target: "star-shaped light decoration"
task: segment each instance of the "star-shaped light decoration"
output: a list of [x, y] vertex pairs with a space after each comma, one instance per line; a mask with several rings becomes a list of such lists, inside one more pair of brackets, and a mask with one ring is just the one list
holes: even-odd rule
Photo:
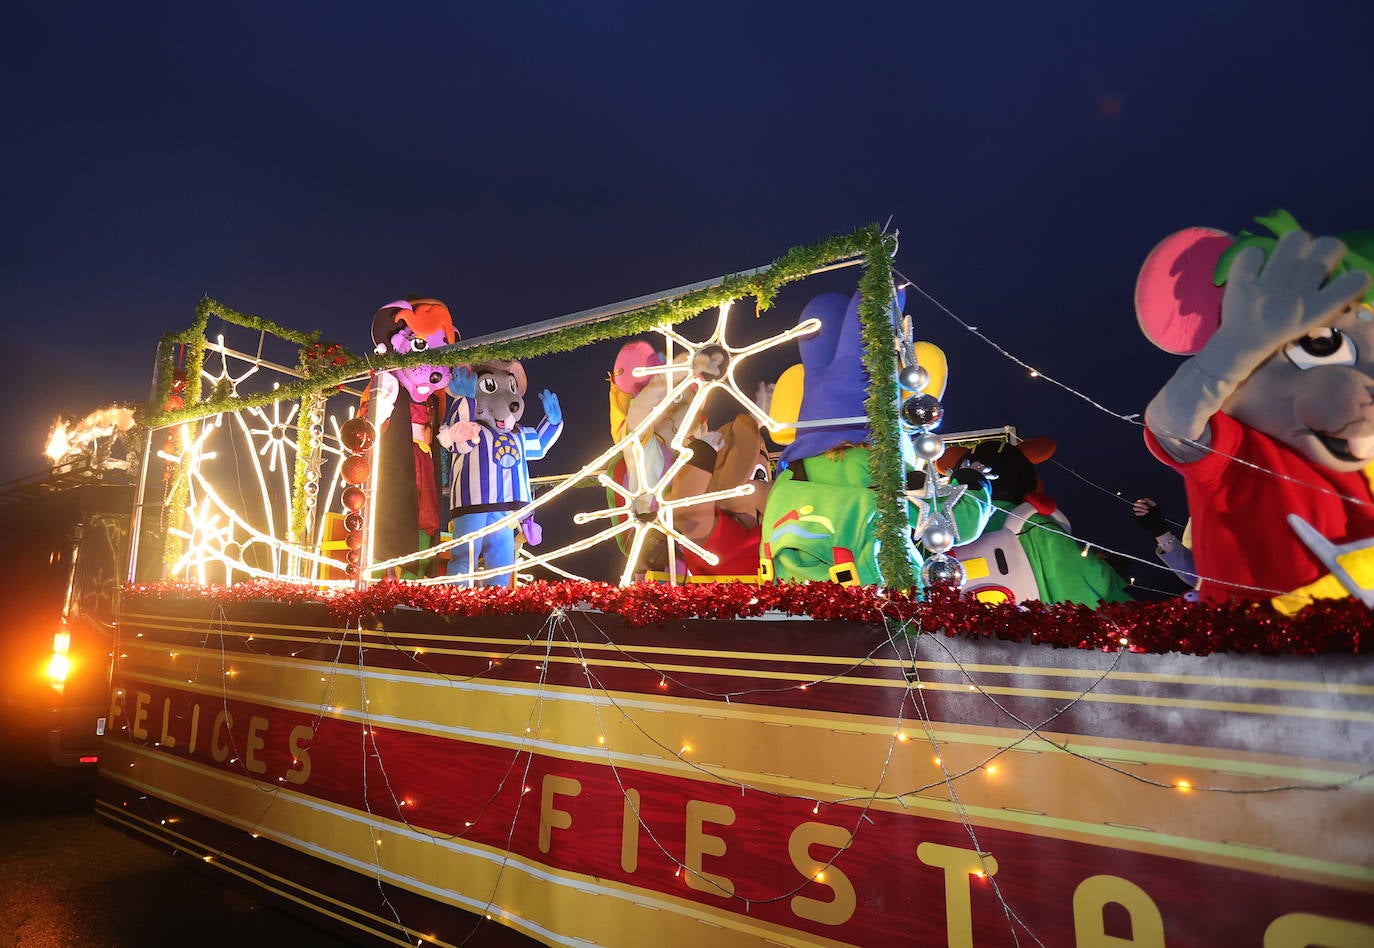
[[[202, 367], [201, 378], [209, 385], [210, 398], [229, 397], [237, 397], [239, 385], [259, 370], [259, 364], [252, 363], [242, 375], [234, 376], [230, 373], [227, 364], [228, 355], [224, 343], [224, 337], [221, 333], [217, 338], [217, 346], [212, 349], [220, 355], [221, 363], [219, 371], [212, 374]], [[213, 423], [217, 428], [222, 425], [223, 412], [214, 416]]]
[[[243, 421], [244, 432], [255, 445], [252, 439], [262, 437], [263, 443], [256, 453], [260, 457], [268, 457], [268, 472], [277, 472], [279, 462], [284, 477], [287, 467], [287, 449], [294, 455], [298, 445], [291, 435], [292, 425], [300, 405], [295, 402], [291, 403], [283, 420], [281, 399], [271, 403], [271, 417], [262, 408], [254, 407], [247, 409], [249, 415], [260, 423], [260, 427], [254, 427]], [[281, 387], [274, 382], [274, 390]], [[238, 416], [242, 422], [242, 412]]]
[[[713, 563], [716, 558], [672, 527], [673, 509], [741, 495], [754, 489], [750, 484], [679, 500], [665, 500], [663, 494], [692, 456], [684, 445], [694, 426], [683, 424], [670, 445], [677, 456], [663, 471], [652, 475], [643, 446], [657, 422], [691, 392], [691, 400], [683, 418], [695, 419], [710, 392], [721, 389], [771, 432], [783, 427], [738, 385], [737, 372], [749, 358], [819, 330], [821, 321], [812, 319], [746, 346], [734, 346], [728, 339], [730, 303], [721, 305], [714, 330], [706, 340], [698, 342], [687, 339], [670, 326], [659, 326], [657, 331], [684, 351], [661, 366], [636, 368], [635, 376], [665, 375], [669, 388], [658, 404], [626, 435], [560, 484], [536, 498], [532, 504], [489, 525], [477, 533], [454, 538], [423, 552], [430, 556], [498, 529], [510, 529], [539, 507], [543, 507], [587, 477], [595, 478], [616, 496], [618, 502], [601, 509], [575, 514], [574, 523], [583, 524], [602, 519], [625, 518], [590, 537], [522, 561], [522, 566], [542, 565], [633, 530], [622, 584], [630, 583], [647, 535], [655, 530]], [[605, 468], [620, 454], [626, 459], [628, 488], [605, 476]], [[408, 557], [399, 557], [370, 566], [371, 573], [405, 562]], [[448, 583], [458, 578], [443, 577], [419, 582]], [[481, 578], [486, 574], [474, 571], [471, 578]]]
[[207, 563], [224, 563], [226, 570], [225, 583], [232, 582], [232, 566], [226, 555], [226, 547], [233, 542], [233, 523], [220, 523], [219, 512], [213, 509], [210, 497], [206, 496], [199, 505], [189, 504], [186, 511], [186, 529], [170, 528], [168, 532], [187, 541], [185, 551], [172, 567], [173, 574], [194, 570], [197, 583], [205, 584], [207, 580], [205, 569]]

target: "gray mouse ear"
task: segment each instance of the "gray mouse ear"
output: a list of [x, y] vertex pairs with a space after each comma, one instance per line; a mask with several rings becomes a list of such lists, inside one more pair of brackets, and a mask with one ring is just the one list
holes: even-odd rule
[[513, 360], [508, 364], [507, 368], [516, 380], [517, 386], [517, 393], [522, 396], [527, 392], [527, 376], [522, 364], [517, 360]]
[[375, 345], [385, 346], [389, 350], [391, 336], [406, 325], [405, 314], [413, 312], [411, 304], [404, 300], [398, 300], [387, 304], [374, 315], [372, 326], [372, 339]]

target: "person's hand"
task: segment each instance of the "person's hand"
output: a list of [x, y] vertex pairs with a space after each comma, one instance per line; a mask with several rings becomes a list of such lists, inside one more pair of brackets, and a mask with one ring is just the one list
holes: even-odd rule
[[457, 421], [450, 425], [441, 426], [438, 435], [439, 442], [449, 450], [464, 454], [479, 441], [482, 425], [472, 421]]
[[1136, 523], [1140, 524], [1151, 536], [1157, 538], [1169, 532], [1162, 509], [1152, 498], [1139, 498], [1133, 504], [1133, 517]]
[[561, 424], [563, 418], [558, 397], [547, 389], [538, 394], [543, 407], [546, 419], [553, 425]]

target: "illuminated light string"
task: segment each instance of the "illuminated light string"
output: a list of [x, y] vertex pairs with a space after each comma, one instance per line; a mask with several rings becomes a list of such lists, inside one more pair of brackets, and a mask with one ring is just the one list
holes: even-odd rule
[[[1058, 527], [1032, 522], [1029, 517], [1019, 515], [1012, 511], [1006, 511], [1006, 517], [1023, 522], [1024, 526], [1060, 533], [1084, 545], [1081, 555], [1086, 557], [1091, 549], [1097, 549], [1107, 553], [1159, 571], [1173, 573], [1167, 565], [1113, 549], [1067, 532]], [[1240, 583], [1199, 574], [1197, 579], [1204, 580], [1231, 588], [1263, 593], [1269, 596], [1281, 596], [1291, 591]]]
[[[936, 754], [935, 761], [940, 768], [947, 794], [978, 858], [983, 878], [989, 881], [1002, 909], [1014, 944], [1020, 946], [1018, 927], [1043, 948], [1044, 943], [1017, 914], [997, 882], [995, 866], [990, 863], [991, 853], [985, 850], [979, 840], [977, 830], [956, 786], [957, 775], [951, 775], [945, 763], [945, 757], [935, 730], [932, 717], [927, 707], [924, 690], [907, 688], [903, 695], [904, 701], [916, 691], [913, 701], [914, 709], [925, 733], [929, 744]], [[919, 682], [919, 666], [915, 660], [915, 645], [911, 645], [913, 677]], [[900, 651], [900, 643], [893, 637], [890, 626], [887, 630], [892, 645]]]
[[[1108, 496], [1132, 506], [1135, 501], [1123, 491], [1114, 491], [1094, 481], [1074, 468], [1061, 462], [1056, 457], [1050, 457], [1049, 462], [1082, 482]], [[1180, 535], [1187, 525], [1171, 518], [1166, 518], [1165, 522], [1176, 529]], [[1133, 497], [1150, 496], [1149, 492], [1136, 493]]]
[[[1140, 428], [1146, 427], [1139, 412], [1127, 414], [1114, 411], [1092, 397], [1043, 372], [1021, 359], [981, 332], [977, 326], [970, 325], [942, 303], [909, 278], [894, 270], [895, 274], [939, 310], [966, 330], [985, 342], [1010, 361], [1027, 370], [1032, 378], [1042, 378], [1110, 416]], [[1363, 506], [1374, 506], [1370, 499], [1346, 495], [1325, 485], [1316, 484], [1276, 471], [1193, 440], [1184, 435], [1166, 430], [1165, 435], [1184, 441], [1202, 452], [1219, 455], [1229, 461], [1249, 468], [1278, 480], [1287, 481], [1295, 485], [1333, 496], [1343, 501]]]
[[[539, 664], [538, 691], [534, 696], [524, 733], [537, 733], [542, 723], [542, 708], [547, 681], [547, 672], [552, 660], [553, 634], [556, 629], [565, 630], [563, 634], [583, 668], [590, 690], [603, 696], [608, 707], [615, 708], [632, 727], [667, 753], [714, 780], [728, 782], [739, 787], [742, 794], [749, 790], [775, 797], [802, 800], [813, 803], [812, 812], [818, 814], [822, 804], [829, 806], [864, 801], [864, 807], [856, 820], [847, 845], [839, 849], [826, 864], [814, 869], [810, 879], [805, 879], [790, 891], [773, 897], [758, 898], [732, 897], [748, 905], [788, 898], [800, 891], [831, 867], [853, 843], [873, 803], [879, 800], [895, 800], [905, 806], [903, 798], [943, 784], [949, 789], [951, 801], [969, 833], [974, 849], [985, 862], [982, 877], [990, 882], [1002, 903], [1016, 940], [1015, 928], [1018, 924], [1025, 930], [1025, 924], [1006, 901], [997, 885], [994, 867], [986, 862], [988, 855], [978, 843], [977, 832], [958, 793], [956, 781], [990, 768], [990, 761], [1034, 736], [1068, 753], [1117, 773], [1161, 787], [1184, 791], [1206, 791], [1238, 793], [1249, 792], [1271, 792], [1288, 789], [1338, 789], [1365, 778], [1367, 773], [1330, 785], [1298, 785], [1256, 788], [1210, 787], [1195, 786], [1184, 780], [1167, 783], [1148, 779], [1054, 742], [1039, 732], [1097, 688], [1117, 667], [1125, 652], [1119, 651], [1108, 669], [1065, 706], [1058, 709], [1038, 725], [1030, 725], [1005, 708], [993, 696], [982, 689], [938, 636], [919, 634], [913, 639], [905, 635], [905, 623], [884, 622], [888, 642], [899, 655], [909, 655], [915, 687], [904, 688], [893, 718], [887, 754], [873, 793], [860, 797], [835, 799], [824, 801], [801, 795], [786, 794], [754, 786], [745, 782], [731, 781], [686, 758], [691, 751], [688, 745], [675, 752], [669, 744], [650, 733], [627, 709], [616, 702], [614, 696], [591, 670], [589, 661], [565, 610], [555, 609], [549, 613], [540, 636], [544, 642], [544, 660]], [[981, 763], [958, 773], [951, 772], [945, 762], [945, 756], [932, 718], [925, 706], [924, 690], [919, 679], [919, 666], [916, 661], [916, 651], [922, 641], [928, 639], [937, 643], [979, 694], [1024, 728], [1027, 733], [990, 755]], [[906, 700], [912, 700], [931, 748], [936, 753], [942, 776], [941, 781], [895, 794], [881, 790], [895, 747], [903, 743], [905, 704]], [[605, 739], [608, 729], [601, 715], [601, 700], [591, 702], [596, 718], [598, 734], [597, 745], [588, 744], [589, 748], [599, 745], [604, 748], [609, 765], [625, 800], [633, 809], [641, 827], [662, 853], [676, 868], [675, 875], [680, 875], [685, 867], [689, 873], [694, 871], [666, 849], [651, 826], [646, 823], [634, 797], [625, 785], [617, 766], [617, 757]], [[370, 702], [367, 698], [365, 681], [360, 683], [362, 701], [364, 782], [367, 778], [366, 770], [368, 759], [376, 759], [392, 801], [399, 813], [405, 813], [406, 800], [398, 799], [386, 769], [386, 763], [376, 737], [376, 729], [369, 716]], [[519, 743], [512, 755], [511, 764], [492, 797], [469, 826], [480, 820], [487, 809], [503, 791], [515, 771], [515, 764], [523, 752], [527, 757], [524, 770], [521, 774], [521, 785], [527, 787], [533, 752], [529, 749], [543, 742], [518, 735], [513, 735]], [[504, 859], [508, 861], [512, 853], [513, 838], [523, 796], [522, 792], [516, 802], [516, 809], [511, 822]], [[365, 644], [358, 628], [358, 662], [360, 680], [366, 676], [364, 652]], [[496, 887], [494, 888], [483, 918], [489, 918], [492, 910], [505, 918], [512, 916], [495, 906]], [[345, 637], [336, 640], [339, 648], [335, 658], [335, 677], [341, 667], [342, 653], [349, 631], [345, 629]], [[407, 817], [401, 816], [405, 825], [433, 838], [445, 838], [412, 825]], [[533, 641], [506, 654], [506, 658], [514, 657], [529, 650]], [[218, 613], [221, 651], [224, 647], [223, 610]], [[374, 841], [381, 838], [384, 827], [375, 825], [369, 829]], [[221, 674], [220, 685], [225, 709], [228, 701], [227, 686]], [[364, 797], [369, 814], [374, 820], [379, 819], [371, 812], [370, 793], [365, 791]], [[275, 785], [261, 785], [260, 789], [274, 795], [280, 789]], [[245, 834], [244, 839], [257, 837], [256, 823], [251, 834]], [[400, 926], [405, 929], [394, 906], [390, 906]], [[316, 641], [336, 642], [332, 634]], [[806, 684], [790, 686], [795, 690], [805, 690]], [[257, 785], [262, 783], [244, 771], [245, 775]], [[235, 745], [233, 763], [240, 759]], [[603, 628], [597, 627], [603, 637], [610, 641]], [[321, 714], [316, 720], [321, 725], [326, 715]], [[611, 641], [616, 649], [624, 652], [624, 648]], [[409, 650], [397, 645], [392, 645], [400, 651]], [[873, 658], [871, 653], [859, 665]], [[382, 873], [379, 860], [379, 885]], [[267, 814], [265, 809], [258, 823]], [[652, 665], [641, 663], [652, 670]], [[734, 694], [745, 694], [749, 692], [741, 691]], [[1031, 938], [1036, 937], [1026, 929]]]
[[1123, 421], [1139, 423], [1139, 413], [1129, 414], [1114, 411], [1088, 395], [1073, 388], [1024, 361], [980, 331], [978, 327], [967, 323], [914, 281], [894, 268], [894, 274], [938, 309], [965, 329], [989, 345], [1010, 361], [1027, 370], [1031, 377], [1043, 379], [1109, 415]]
[[[599, 732], [598, 743], [603, 746], [607, 761], [624, 800], [635, 814], [637, 823], [658, 850], [675, 868], [674, 876], [680, 876], [684, 869], [705, 884], [709, 884], [722, 896], [743, 902], [747, 914], [753, 904], [764, 904], [789, 899], [804, 890], [817, 876], [830, 869], [844, 852], [851, 848], [864, 821], [872, 822], [868, 815], [871, 802], [862, 807], [844, 845], [837, 848], [835, 854], [813, 871], [811, 876], [790, 889], [772, 896], [745, 897], [724, 889], [712, 878], [694, 869], [671, 853], [644, 817], [636, 794], [631, 793], [624, 783], [614, 753], [604, 738], [607, 729], [601, 715], [600, 702], [591, 702]], [[643, 736], [684, 763], [717, 781], [736, 785], [743, 796], [749, 790], [775, 798], [806, 800], [814, 803], [813, 813], [818, 812], [821, 801], [802, 796], [764, 789], [725, 777], [684, 758], [684, 754], [690, 751], [689, 744], [676, 752], [652, 735], [616, 701], [612, 693], [591, 671], [572, 626], [569, 622], [566, 627], [576, 654], [583, 657], [582, 666], [591, 691], [598, 692]], [[895, 739], [888, 750], [876, 785], [880, 786], [891, 760]], [[901, 721], [899, 701], [898, 726]]]
[[384, 870], [379, 849], [382, 843], [380, 822], [372, 810], [368, 778], [369, 770], [369, 739], [387, 790], [391, 795], [394, 803], [396, 799], [376, 743], [375, 728], [369, 716], [370, 702], [367, 696], [365, 654], [365, 644], [362, 638], [361, 622], [357, 630], [357, 647], [358, 681], [361, 706], [359, 710], [362, 717], [361, 740], [361, 777], [363, 806], [368, 818], [367, 830], [371, 844], [370, 849], [376, 869], [375, 880], [382, 904], [391, 914], [396, 924], [408, 939], [415, 936], [402, 921], [400, 913], [391, 901], [384, 887]]

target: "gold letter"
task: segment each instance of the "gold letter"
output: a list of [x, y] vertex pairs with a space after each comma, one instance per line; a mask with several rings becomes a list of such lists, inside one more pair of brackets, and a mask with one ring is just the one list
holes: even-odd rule
[[164, 699], [161, 736], [160, 743], [167, 748], [172, 748], [176, 746], [176, 739], [169, 732], [171, 702], [170, 697]]
[[289, 769], [285, 776], [287, 781], [294, 784], [304, 784], [309, 778], [311, 767], [308, 747], [303, 746], [303, 742], [307, 742], [313, 739], [315, 732], [310, 726], [298, 725], [292, 729], [289, 738], [289, 748], [300, 769]]
[[232, 716], [227, 709], [221, 709], [217, 714], [212, 729], [212, 756], [216, 762], [224, 762], [229, 754], [229, 747], [221, 745], [219, 738], [220, 730], [222, 726], [230, 730], [233, 726]]
[[1374, 943], [1374, 928], [1363, 924], [1307, 913], [1290, 913], [1275, 919], [1265, 931], [1262, 948], [1362, 948]]
[[817, 822], [806, 822], [796, 828], [789, 839], [788, 848], [793, 864], [803, 876], [833, 890], [833, 897], [826, 901], [799, 895], [792, 897], [791, 909], [798, 917], [823, 924], [838, 925], [848, 922], [855, 912], [857, 902], [855, 890], [846, 875], [833, 865], [823, 869], [821, 864], [810, 857], [810, 848], [816, 844], [839, 849], [847, 846], [851, 839], [850, 833], [841, 827]]
[[147, 706], [151, 699], [151, 695], [140, 691], [136, 693], [136, 705], [135, 716], [131, 726], [131, 736], [139, 740], [147, 740], [149, 735], [144, 724], [147, 717]]
[[[1121, 946], [1147, 946], [1151, 948], [1164, 948], [1165, 942], [1162, 918], [1156, 905], [1144, 890], [1124, 878], [1108, 875], [1098, 875], [1085, 879], [1076, 889], [1072, 899], [1077, 948], [1117, 948]], [[1131, 932], [1129, 939], [1105, 934], [1103, 908], [1112, 902], [1125, 908], [1130, 918]]]
[[704, 832], [702, 824], [709, 823], [725, 826], [733, 825], [735, 812], [728, 806], [690, 799], [686, 807], [686, 843], [685, 864], [688, 871], [686, 879], [687, 885], [694, 890], [715, 895], [729, 896], [734, 894], [733, 882], [727, 878], [702, 871], [702, 855], [722, 856], [726, 851], [725, 841], [721, 838]]
[[634, 873], [637, 868], [639, 829], [640, 822], [638, 814], [640, 805], [640, 795], [636, 789], [626, 789], [624, 793], [625, 799], [622, 821], [622, 868], [627, 872]]
[[200, 712], [199, 703], [193, 705], [191, 724], [191, 730], [187, 753], [194, 754], [196, 748], [198, 735], [198, 725]]
[[544, 777], [542, 786], [540, 822], [538, 844], [541, 853], [549, 853], [552, 828], [567, 829], [572, 825], [572, 818], [570, 813], [554, 808], [554, 797], [558, 795], [577, 796], [581, 791], [580, 780], [549, 774]]
[[997, 861], [991, 856], [986, 856], [980, 861], [978, 852], [924, 841], [917, 847], [917, 855], [921, 862], [944, 870], [947, 926], [947, 940], [949, 948], [973, 948], [969, 875], [985, 873], [990, 876], [997, 872]]
[[261, 774], [266, 772], [266, 763], [256, 758], [256, 752], [264, 748], [265, 740], [259, 733], [268, 729], [270, 723], [266, 718], [254, 716], [250, 720], [250, 724], [246, 743], [245, 766], [249, 772]]

